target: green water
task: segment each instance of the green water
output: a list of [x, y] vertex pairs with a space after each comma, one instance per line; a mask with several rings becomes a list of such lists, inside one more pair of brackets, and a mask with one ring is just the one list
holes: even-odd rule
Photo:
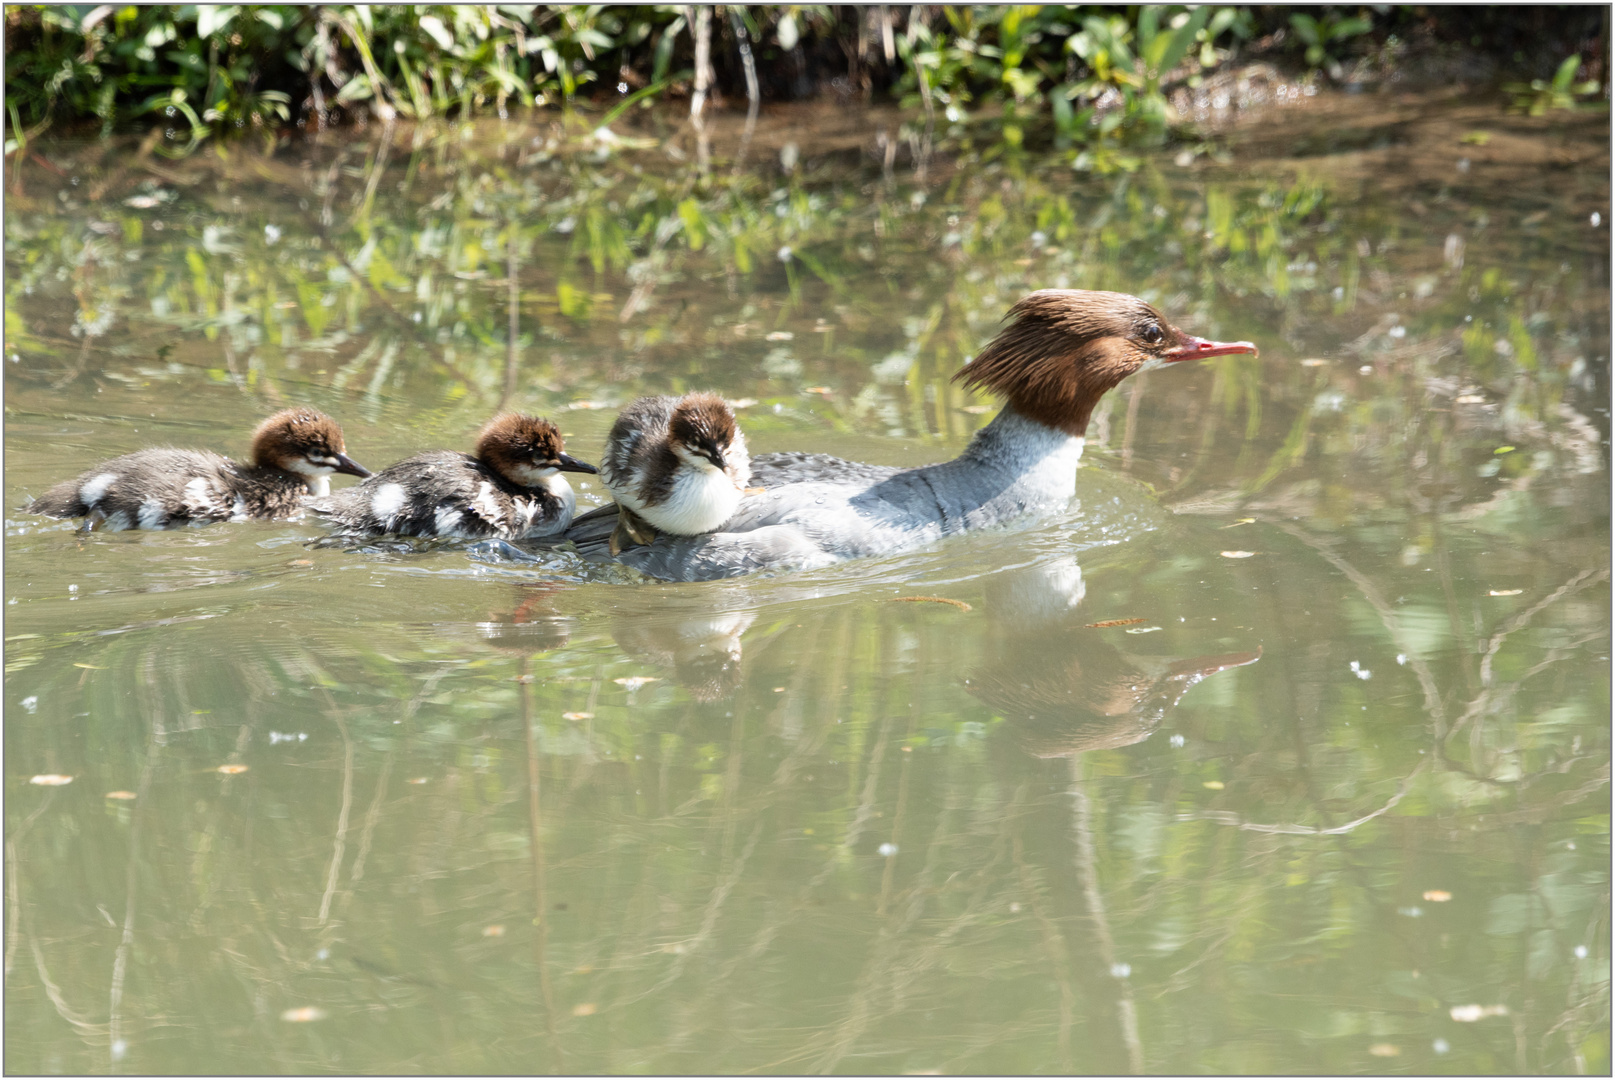
[[[1192, 162], [1171, 149], [1110, 177], [1073, 173], [1057, 156], [911, 131], [892, 115], [812, 109], [766, 117], [747, 144], [726, 119], [708, 153], [670, 115], [613, 145], [549, 122], [363, 133], [170, 160], [127, 142], [46, 145], [6, 179], [5, 1063], [10, 1072], [1537, 1073], [1609, 1071], [1609, 176], [1607, 116], [1512, 117], [1476, 96], [1322, 100], [1228, 127]], [[161, 442], [241, 453], [253, 424], [275, 407], [310, 402], [342, 420], [351, 454], [374, 469], [425, 447], [462, 447], [500, 406], [557, 417], [573, 454], [595, 460], [616, 406], [641, 393], [713, 388], [736, 400], [752, 450], [807, 449], [897, 465], [949, 458], [992, 413], [947, 381], [1021, 293], [1043, 286], [1125, 289], [1153, 300], [1189, 332], [1257, 341], [1261, 359], [1234, 356], [1131, 380], [1096, 413], [1075, 503], [1066, 517], [807, 574], [679, 586], [630, 582], [550, 554], [541, 565], [483, 562], [454, 544], [345, 551], [300, 522], [85, 536], [15, 508], [103, 458]]]

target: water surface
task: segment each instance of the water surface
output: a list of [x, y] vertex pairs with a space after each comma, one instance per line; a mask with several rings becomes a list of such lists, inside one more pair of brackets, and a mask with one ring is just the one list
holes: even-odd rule
[[[669, 115], [600, 138], [555, 121], [331, 134], [264, 152], [248, 143], [175, 161], [129, 142], [48, 145], [9, 179], [6, 222], [6, 1065], [14, 1072], [928, 1072], [1560, 1073], [1609, 1070], [1609, 166], [1606, 116], [1509, 117], [1497, 100], [1439, 95], [1316, 100], [1227, 125], [1202, 147], [1145, 156], [1138, 170], [1099, 177], [968, 132], [924, 134], [892, 114], [809, 108], [768, 115], [748, 140], [725, 120], [705, 150]], [[712, 388], [737, 401], [750, 444], [914, 465], [955, 455], [993, 407], [947, 381], [1024, 291], [1047, 286], [1120, 289], [1148, 297], [1191, 333], [1256, 340], [1262, 352], [1134, 378], [1095, 415], [1076, 502], [1064, 517], [817, 572], [675, 587], [589, 570], [558, 553], [535, 565], [488, 560], [458, 544], [325, 546], [306, 522], [91, 536], [16, 512], [26, 498], [106, 457], [161, 442], [238, 452], [267, 411], [309, 402], [342, 420], [351, 454], [374, 469], [427, 446], [463, 447], [501, 406], [558, 417], [572, 453], [595, 460], [616, 407], [640, 393]]]

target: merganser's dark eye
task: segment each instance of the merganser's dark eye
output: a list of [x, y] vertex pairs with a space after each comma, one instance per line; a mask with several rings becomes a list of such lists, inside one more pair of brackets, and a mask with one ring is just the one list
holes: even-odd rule
[[1164, 339], [1164, 334], [1159, 326], [1152, 324], [1145, 327], [1141, 333], [1141, 338], [1146, 344], [1153, 345], [1160, 344]]

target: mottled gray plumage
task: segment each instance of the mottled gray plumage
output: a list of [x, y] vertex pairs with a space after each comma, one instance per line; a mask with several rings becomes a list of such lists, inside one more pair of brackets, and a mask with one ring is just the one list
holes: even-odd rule
[[[386, 468], [361, 484], [321, 499], [310, 500], [310, 507], [332, 527], [344, 533], [374, 535], [391, 533], [400, 536], [520, 539], [547, 535], [565, 527], [571, 512], [566, 501], [546, 490], [514, 484], [471, 455], [440, 449], [419, 454]], [[377, 506], [378, 495], [383, 501], [380, 513]], [[390, 499], [384, 488], [395, 490]]]
[[667, 435], [672, 415], [680, 399], [670, 396], [650, 396], [635, 400], [620, 412], [609, 433], [605, 450], [600, 462], [602, 480], [609, 489], [624, 487], [641, 477], [642, 500], [651, 503], [663, 502], [670, 492], [673, 478], [679, 463], [668, 445]]
[[903, 471], [901, 467], [874, 465], [848, 461], [825, 454], [792, 451], [759, 454], [751, 458], [751, 486], [766, 489], [799, 482], [818, 481], [851, 483], [864, 481], [877, 482]]
[[[91, 525], [111, 529], [163, 529], [214, 521], [291, 518], [299, 514], [308, 489], [303, 477], [277, 468], [254, 468], [211, 452], [169, 448], [151, 448], [112, 459], [46, 491], [25, 509], [30, 513], [66, 518], [87, 517]], [[114, 478], [98, 484], [101, 477]]]
[[281, 410], [264, 421], [254, 433], [250, 466], [209, 451], [163, 448], [146, 449], [101, 463], [72, 480], [52, 487], [26, 507], [24, 512], [59, 517], [84, 517], [88, 527], [110, 529], [165, 529], [215, 521], [294, 518], [303, 511], [303, 499], [317, 486], [324, 489], [333, 471], [367, 477], [369, 472], [346, 456], [341, 430], [334, 420], [311, 408]]
[[548, 419], [506, 413], [492, 419], [479, 435], [475, 455], [446, 450], [428, 451], [398, 462], [357, 486], [331, 496], [309, 501], [312, 509], [339, 531], [350, 534], [511, 540], [544, 537], [562, 531], [571, 522], [576, 499], [561, 471], [594, 472], [594, 467], [564, 454], [561, 433]]

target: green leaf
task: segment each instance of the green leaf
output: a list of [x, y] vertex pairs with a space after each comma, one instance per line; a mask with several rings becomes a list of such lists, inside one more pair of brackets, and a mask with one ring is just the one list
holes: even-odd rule
[[692, 73], [688, 68], [669, 78], [655, 82], [627, 96], [607, 113], [597, 127], [603, 128], [608, 126], [633, 104], [659, 92], [671, 83], [690, 77]]
[[451, 50], [454, 44], [454, 38], [440, 18], [433, 15], [425, 15], [420, 18], [419, 24], [437, 43], [443, 50]]
[[663, 32], [655, 48], [651, 83], [661, 83], [666, 73], [672, 57], [677, 35], [684, 25], [682, 16], [673, 21]]
[[1580, 55], [1572, 55], [1562, 62], [1557, 70], [1552, 82], [1555, 91], [1562, 93], [1568, 89], [1581, 63]]
[[1073, 122], [1074, 116], [1072, 107], [1066, 93], [1069, 88], [1063, 85], [1054, 89], [1050, 96], [1052, 116], [1057, 129], [1063, 136], [1070, 137], [1073, 133]]
[[1160, 9], [1153, 5], [1145, 5], [1140, 9], [1137, 27], [1137, 38], [1140, 56], [1145, 55], [1157, 34], [1159, 13]]
[[1317, 46], [1320, 42], [1320, 35], [1317, 22], [1309, 15], [1302, 13], [1295, 13], [1290, 16], [1289, 20], [1292, 27], [1304, 43], [1310, 46]]
[[678, 205], [677, 211], [684, 224], [688, 245], [693, 250], [699, 250], [705, 245], [706, 233], [699, 206], [694, 198], [687, 198]]
[[1200, 30], [1204, 27], [1211, 15], [1211, 9], [1203, 4], [1192, 12], [1188, 21], [1173, 32], [1169, 41], [1159, 60], [1157, 67], [1158, 77], [1172, 70], [1182, 59], [1194, 42]]
[[239, 6], [226, 6], [206, 4], [199, 4], [196, 9], [197, 13], [197, 32], [200, 37], [206, 38], [223, 29], [240, 11]]
[[335, 101], [339, 103], [367, 100], [375, 94], [367, 74], [358, 74], [349, 80], [341, 89], [336, 96]]
[[1219, 8], [1212, 17], [1206, 29], [1207, 42], [1213, 42], [1233, 24], [1238, 16], [1237, 9], [1229, 7]]
[[1339, 41], [1366, 33], [1372, 28], [1369, 20], [1359, 17], [1351, 17], [1343, 20], [1333, 26], [1328, 35], [1330, 40]]

